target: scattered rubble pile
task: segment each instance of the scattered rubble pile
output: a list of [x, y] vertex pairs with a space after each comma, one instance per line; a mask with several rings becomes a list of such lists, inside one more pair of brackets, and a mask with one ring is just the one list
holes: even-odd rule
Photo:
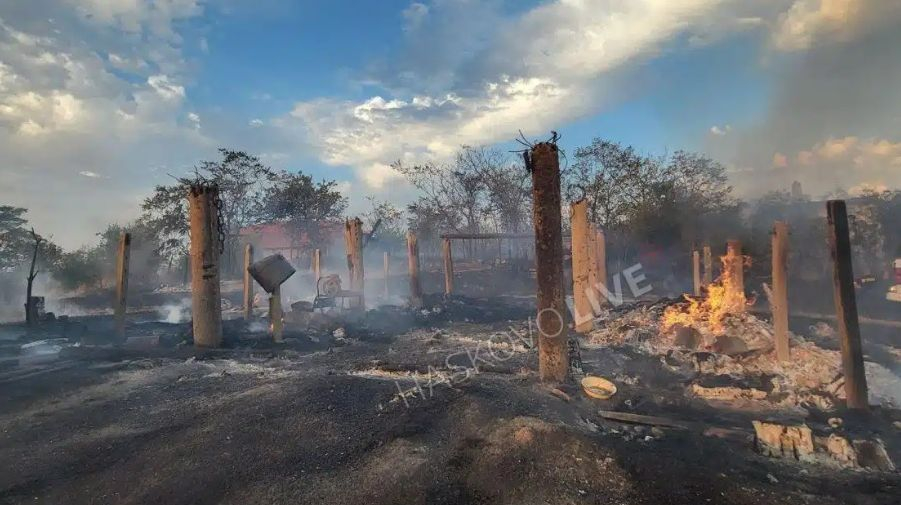
[[[747, 378], [766, 378], [771, 387], [762, 390], [745, 388], [709, 387], [694, 384], [688, 389], [692, 395], [711, 400], [749, 400], [766, 401], [775, 406], [813, 408], [825, 411], [834, 410], [837, 401], [844, 399], [840, 352], [824, 349], [798, 335], [790, 334], [792, 360], [782, 364], [775, 357], [773, 329], [770, 323], [744, 311], [718, 313], [704, 310], [703, 302], [687, 296], [687, 301], [662, 300], [654, 303], [637, 305], [627, 309], [615, 308], [602, 317], [598, 328], [588, 335], [588, 343], [610, 346], [630, 346], [641, 352], [665, 357], [664, 362], [673, 365], [690, 365], [694, 374], [732, 377], [738, 382], [747, 382]], [[877, 363], [865, 362], [871, 404], [897, 408], [901, 405], [901, 380], [890, 371]]]

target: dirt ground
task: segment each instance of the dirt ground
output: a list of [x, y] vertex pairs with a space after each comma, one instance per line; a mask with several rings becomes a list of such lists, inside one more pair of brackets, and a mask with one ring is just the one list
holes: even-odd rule
[[[317, 334], [289, 333], [284, 345], [269, 344], [264, 331], [233, 322], [225, 326], [230, 349], [199, 351], [183, 344], [137, 349], [88, 344], [88, 337], [111, 327], [108, 316], [85, 316], [19, 340], [20, 327], [5, 326], [0, 361], [0, 503], [103, 504], [458, 503], [561, 504], [580, 503], [671, 504], [734, 503], [898, 504], [901, 499], [900, 473], [807, 464], [765, 457], [754, 451], [752, 419], [799, 421], [788, 414], [706, 402], [685, 395], [687, 379], [656, 356], [639, 353], [631, 346], [585, 346], [581, 354], [584, 372], [612, 379], [620, 390], [608, 401], [589, 399], [573, 384], [554, 390], [537, 382], [537, 352], [528, 342], [531, 300], [455, 298], [447, 302], [433, 297], [424, 311], [381, 308], [358, 320]], [[865, 417], [839, 411], [849, 431], [880, 437], [895, 463], [901, 462], [898, 410], [883, 406]], [[23, 341], [63, 334], [80, 345], [64, 345], [56, 359], [21, 367], [14, 358]], [[601, 410], [665, 416], [691, 424], [688, 429], [629, 424], [601, 418]], [[136, 319], [129, 327], [129, 336], [186, 335], [190, 325]], [[816, 426], [827, 421], [813, 410], [804, 421]]]

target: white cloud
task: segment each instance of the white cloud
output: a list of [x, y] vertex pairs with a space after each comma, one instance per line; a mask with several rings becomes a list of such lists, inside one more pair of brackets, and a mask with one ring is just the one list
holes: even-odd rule
[[709, 131], [712, 135], [719, 136], [724, 136], [731, 131], [732, 127], [728, 124], [722, 127], [715, 125], [711, 127]]
[[185, 98], [185, 90], [183, 86], [172, 83], [169, 77], [162, 74], [150, 76], [147, 80], [148, 85], [154, 89], [162, 97], [167, 100], [175, 100]]
[[250, 120], [248, 124], [251, 127], [255, 127], [253, 128], [264, 126], [264, 122], [260, 119], [256, 118], [251, 120]]
[[[405, 93], [395, 96], [376, 96], [357, 102], [328, 99], [297, 102], [289, 116], [275, 123], [290, 130], [299, 129], [318, 152], [319, 159], [329, 164], [355, 166], [360, 179], [374, 187], [383, 183], [384, 166], [395, 160], [445, 159], [463, 144], [484, 144], [511, 139], [521, 130], [530, 135], [542, 135], [568, 121], [597, 111], [605, 99], [604, 78], [616, 68], [656, 53], [672, 38], [707, 22], [705, 15], [720, 4], [720, 0], [685, 0], [678, 2], [666, 0], [560, 0], [536, 7], [508, 24], [484, 27], [493, 41], [464, 61], [458, 56], [446, 56], [451, 63], [494, 69], [467, 86], [453, 85], [438, 93]], [[404, 12], [409, 32], [411, 21], [417, 27], [434, 14], [424, 5], [414, 4]], [[424, 40], [441, 30], [430, 25], [419, 30]], [[448, 48], [460, 39], [458, 33], [448, 33]], [[416, 45], [419, 39], [412, 39], [409, 44]]]
[[418, 29], [421, 25], [426, 17], [429, 13], [429, 7], [423, 3], [413, 2], [407, 8], [402, 11], [402, 15], [405, 20], [404, 31], [412, 31]]
[[[162, 175], [149, 170], [154, 166], [182, 167], [197, 159], [198, 152], [215, 149], [196, 127], [200, 118], [198, 113], [184, 110], [186, 95], [184, 85], [185, 65], [179, 49], [180, 41], [170, 29], [193, 2], [178, 0], [161, 2], [137, 1], [36, 1], [23, 3], [0, 2], [0, 147], [4, 160], [0, 167], [4, 185], [0, 186], [0, 201], [29, 208], [29, 220], [65, 247], [77, 247], [107, 224], [132, 217], [140, 211], [134, 204]], [[52, 192], [55, 197], [37, 204], [32, 196], [40, 191]], [[104, 178], [103, 186], [91, 182]], [[131, 74], [124, 78], [118, 70]]]
[[796, 0], [791, 6], [779, 16], [773, 34], [773, 42], [777, 48], [787, 51], [794, 51], [807, 49], [820, 42], [840, 41], [847, 40], [898, 17], [901, 12], [898, 3], [890, 0]]

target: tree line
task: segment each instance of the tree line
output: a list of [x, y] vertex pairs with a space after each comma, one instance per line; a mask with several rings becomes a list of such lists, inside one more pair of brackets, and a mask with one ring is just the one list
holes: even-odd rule
[[[730, 238], [742, 238], [752, 252], [767, 255], [768, 232], [774, 218], [792, 221], [794, 235], [809, 240], [819, 237], [822, 219], [800, 212], [798, 197], [785, 192], [772, 192], [749, 204], [735, 197], [724, 165], [704, 155], [681, 150], [661, 155], [644, 154], [630, 146], [598, 138], [561, 157], [563, 201], [587, 200], [591, 220], [621, 243], [682, 250], [704, 243], [719, 244]], [[413, 164], [396, 162], [391, 165], [418, 192], [416, 199], [404, 207], [369, 196], [369, 210], [363, 214], [370, 229], [378, 225], [379, 240], [399, 246], [407, 229], [416, 231], [422, 241], [433, 239], [446, 232], [487, 233], [496, 232], [523, 233], [531, 230], [531, 178], [518, 154], [483, 146], [463, 146], [450, 161]], [[193, 176], [219, 185], [224, 236], [223, 273], [237, 275], [240, 268], [240, 231], [250, 225], [281, 222], [290, 240], [311, 247], [324, 246], [347, 209], [347, 200], [333, 180], [319, 180], [299, 171], [274, 170], [244, 151], [221, 149], [217, 160], [197, 164]], [[50, 273], [63, 289], [104, 288], [112, 275], [119, 233], [126, 228], [132, 235], [132, 264], [136, 282], [157, 283], [160, 270], [183, 270], [188, 248], [187, 180], [174, 180], [172, 184], [156, 186], [142, 203], [140, 217], [132, 223], [112, 224], [97, 234], [98, 244], [67, 252], [39, 233], [38, 269]], [[862, 257], [879, 250], [882, 258], [901, 253], [898, 236], [880, 231], [896, 229], [901, 211], [901, 194], [897, 191], [867, 192], [860, 198], [869, 203], [853, 226], [855, 244]], [[9, 271], [27, 267], [35, 244], [23, 207], [0, 206], [0, 270]]]

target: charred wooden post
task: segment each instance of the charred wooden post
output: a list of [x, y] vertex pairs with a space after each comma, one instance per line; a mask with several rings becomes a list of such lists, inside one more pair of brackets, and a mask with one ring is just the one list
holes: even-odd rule
[[219, 226], [217, 212], [218, 186], [199, 183], [191, 185], [188, 193], [190, 226], [190, 241], [193, 335], [195, 345], [202, 347], [219, 347], [222, 339], [222, 324], [219, 267], [220, 245]]
[[409, 271], [410, 295], [410, 303], [412, 307], [421, 307], [423, 303], [422, 291], [419, 276], [420, 272], [418, 240], [414, 232], [410, 231], [407, 235], [408, 271]]
[[38, 310], [36, 304], [36, 300], [33, 294], [33, 283], [39, 272], [36, 269], [36, 265], [37, 257], [40, 245], [43, 240], [32, 227], [31, 234], [34, 241], [32, 260], [31, 258], [29, 273], [27, 277], [26, 296], [25, 308], [26, 314], [26, 325], [30, 326], [38, 322]]
[[711, 247], [708, 243], [703, 246], [703, 264], [704, 268], [703, 273], [703, 286], [709, 286], [713, 281], [713, 259]]
[[727, 250], [726, 257], [724, 261], [724, 284], [727, 300], [734, 301], [732, 309], [742, 311], [745, 309], [744, 300], [745, 300], [744, 279], [744, 258], [742, 252], [742, 246], [740, 240], [729, 240], [727, 243]]
[[280, 285], [271, 292], [269, 299], [269, 305], [270, 327], [273, 338], [273, 341], [278, 343], [283, 342], [284, 316], [282, 309], [280, 290]]
[[254, 253], [252, 244], [246, 244], [244, 252], [243, 275], [243, 316], [245, 320], [250, 320], [253, 315], [253, 298], [254, 296], [253, 279], [250, 273], [250, 268], [253, 263], [253, 255]]
[[701, 280], [701, 265], [700, 252], [697, 250], [692, 250], [692, 266], [693, 292], [694, 296], [700, 296], [701, 294], [702, 281]]
[[388, 298], [390, 294], [389, 282], [390, 278], [390, 253], [386, 250], [383, 255], [384, 282], [384, 297]]
[[592, 260], [596, 255], [590, 250], [595, 241], [591, 237], [590, 227], [588, 222], [587, 203], [584, 199], [571, 204], [571, 239], [573, 290], [573, 298], [575, 323], [575, 330], [580, 333], [588, 333], [593, 327], [593, 313], [590, 299], [593, 287], [590, 283], [593, 268]]
[[597, 230], [595, 236], [594, 245], [595, 243], [596, 273], [597, 279], [593, 287], [603, 295], [601, 298], [601, 303], [604, 304], [608, 301], [607, 294], [607, 272], [606, 249], [606, 240], [605, 233], [601, 230]]
[[321, 279], [321, 252], [318, 248], [313, 251], [312, 258], [312, 265], [314, 284], [318, 293], [319, 280]]
[[538, 288], [536, 321], [539, 333], [539, 376], [542, 381], [561, 382], [566, 380], [568, 372], [566, 307], [564, 301], [564, 289], [560, 170], [557, 146], [553, 143], [545, 142], [536, 145], [524, 154], [525, 164], [532, 174], [533, 190], [533, 208], [535, 236], [536, 271]]
[[454, 278], [453, 262], [451, 244], [451, 239], [445, 238], [442, 245], [444, 267], [445, 287], [445, 294], [449, 295], [453, 293], [454, 285]]
[[868, 400], [867, 387], [853, 279], [852, 261], [849, 226], [845, 201], [841, 200], [829, 200], [827, 204], [827, 215], [829, 230], [829, 240], [833, 265], [834, 298], [838, 325], [841, 336], [841, 349], [847, 406], [854, 409], [868, 409]]
[[777, 359], [781, 361], [788, 361], [790, 357], [788, 326], [787, 270], [788, 250], [788, 227], [786, 222], [775, 221], [772, 239], [772, 289], [771, 308], [773, 317], [774, 335]]
[[128, 283], [128, 276], [131, 238], [131, 234], [121, 231], [119, 239], [117, 253], [116, 278], [116, 291], [114, 303], [114, 314], [116, 337], [123, 341], [125, 337], [126, 300]]
[[358, 218], [345, 221], [345, 233], [347, 260], [348, 264], [350, 281], [350, 290], [359, 292], [361, 294], [360, 301], [361, 307], [365, 306], [362, 295], [364, 288], [363, 244], [362, 221]]

